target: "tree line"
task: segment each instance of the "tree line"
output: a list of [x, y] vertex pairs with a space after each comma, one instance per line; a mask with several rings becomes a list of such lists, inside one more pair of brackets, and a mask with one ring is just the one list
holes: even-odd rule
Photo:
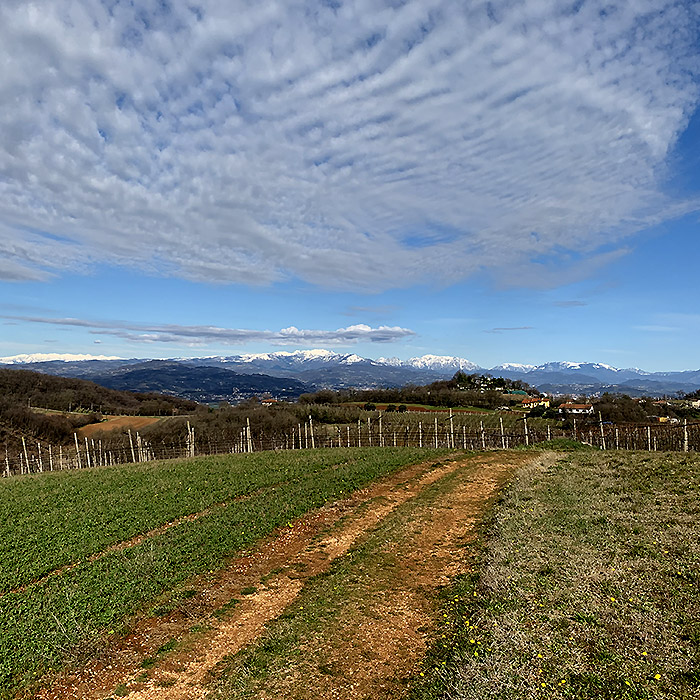
[[522, 397], [504, 398], [504, 392], [519, 390], [533, 396], [540, 395], [537, 390], [523, 381], [491, 376], [487, 374], [466, 374], [460, 370], [449, 380], [436, 381], [426, 385], [408, 385], [401, 387], [368, 389], [364, 390], [346, 389], [338, 391], [324, 390], [313, 393], [304, 394], [299, 398], [300, 403], [308, 404], [327, 405], [350, 403], [403, 405], [414, 404], [453, 408], [460, 407], [494, 408], [507, 404], [516, 405]]

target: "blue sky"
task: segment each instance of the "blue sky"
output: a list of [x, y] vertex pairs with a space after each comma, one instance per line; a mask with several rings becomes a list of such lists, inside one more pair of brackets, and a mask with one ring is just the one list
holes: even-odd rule
[[0, 357], [28, 353], [60, 353], [152, 357], [192, 356], [322, 347], [369, 356], [459, 355], [487, 368], [501, 362], [594, 361], [655, 371], [700, 368], [699, 275], [700, 148], [699, 11], [690, 2], [451, 2], [440, 0], [369, 2], [109, 2], [57, 0], [37, 3], [7, 2], [0, 7], [0, 275]]

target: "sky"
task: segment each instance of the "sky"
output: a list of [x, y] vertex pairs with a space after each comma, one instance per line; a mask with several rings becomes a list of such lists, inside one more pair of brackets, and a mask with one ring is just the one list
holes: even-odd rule
[[64, 0], [3, 0], [0, 14], [0, 355], [63, 353], [127, 357], [189, 357], [317, 348], [404, 359], [427, 354], [462, 356], [485, 368], [504, 362], [590, 361], [654, 371], [700, 369], [700, 110], [700, 5], [669, 0], [599, 1], [287, 0], [283, 2]]

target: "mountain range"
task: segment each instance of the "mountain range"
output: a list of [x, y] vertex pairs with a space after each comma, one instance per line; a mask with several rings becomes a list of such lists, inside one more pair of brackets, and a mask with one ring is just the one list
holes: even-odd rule
[[319, 349], [193, 358], [173, 358], [166, 360], [125, 359], [66, 355], [28, 355], [0, 358], [0, 365], [20, 367], [55, 375], [88, 379], [109, 388], [161, 392], [207, 402], [222, 400], [237, 401], [252, 395], [269, 394], [277, 398], [292, 399], [305, 392], [319, 389], [368, 388], [422, 384], [451, 377], [460, 370], [466, 373], [486, 373], [511, 379], [520, 379], [546, 393], [598, 395], [606, 391], [625, 393], [632, 396], [663, 396], [700, 389], [700, 370], [673, 372], [649, 372], [636, 368], [620, 369], [603, 363], [549, 362], [538, 366], [510, 363], [484, 368], [461, 357], [428, 355], [402, 360], [395, 358], [368, 359], [355, 354], [346, 354]]

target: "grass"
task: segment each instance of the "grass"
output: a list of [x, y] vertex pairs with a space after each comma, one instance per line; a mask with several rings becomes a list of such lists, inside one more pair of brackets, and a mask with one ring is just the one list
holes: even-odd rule
[[[50, 473], [0, 482], [0, 536], [4, 539], [0, 560], [0, 587], [5, 593], [0, 599], [0, 698], [8, 698], [45, 671], [93, 652], [105, 637], [122, 629], [129, 616], [198, 573], [219, 568], [232, 555], [307, 511], [346, 494], [405, 465], [429, 458], [443, 452], [401, 448], [377, 450], [355, 448], [213, 457], [62, 473]], [[91, 563], [85, 557], [179, 517], [208, 509], [208, 513], [126, 549], [108, 552]], [[60, 575], [32, 583], [36, 579], [65, 564], [76, 565]], [[6, 592], [24, 584], [23, 591]]]
[[554, 450], [562, 452], [568, 452], [582, 450], [592, 450], [590, 446], [578, 441], [564, 437], [559, 437], [547, 441], [536, 443], [528, 446], [520, 445], [512, 449], [521, 450], [537, 451], [546, 450]]
[[459, 578], [442, 592], [442, 620], [425, 666], [412, 691], [411, 700], [463, 700], [543, 698], [649, 700], [653, 699], [696, 700], [700, 695], [700, 547], [700, 457], [678, 454], [618, 453], [587, 450], [570, 453], [548, 468], [528, 468], [506, 489], [483, 533], [482, 546], [473, 574]]
[[247, 496], [259, 489], [268, 489], [349, 465], [351, 474], [366, 468], [376, 459], [375, 475], [402, 463], [403, 455], [417, 455], [416, 451], [393, 451], [387, 458], [373, 457], [369, 451], [318, 451], [280, 455], [268, 452], [249, 455], [204, 457], [193, 461], [184, 460], [130, 465], [84, 471], [56, 472], [0, 481], [0, 540], [4, 543], [0, 558], [0, 594], [31, 582], [58, 568], [103, 551], [107, 547], [189, 514], [199, 513], [217, 504]]

